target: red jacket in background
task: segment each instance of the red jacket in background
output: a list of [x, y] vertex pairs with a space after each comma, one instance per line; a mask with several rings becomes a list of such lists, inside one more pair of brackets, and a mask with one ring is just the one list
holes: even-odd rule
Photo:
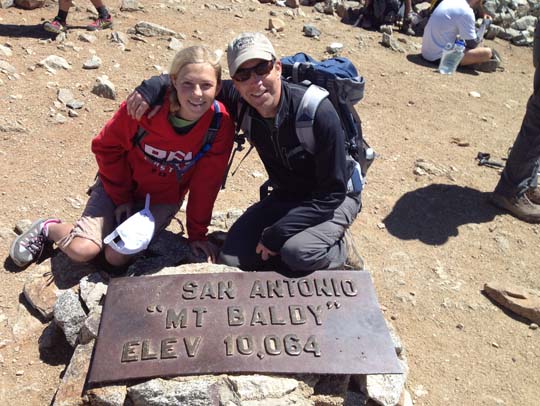
[[182, 201], [189, 190], [189, 196], [186, 213], [188, 237], [193, 241], [206, 239], [207, 228], [210, 223], [213, 206], [221, 185], [233, 144], [234, 132], [234, 123], [223, 105], [219, 103], [222, 115], [220, 128], [209, 151], [184, 174], [179, 183], [175, 170], [169, 165], [161, 167], [147, 157], [138, 146], [134, 146], [132, 141], [140, 124], [147, 132], [139, 145], [147, 152], [156, 157], [166, 157], [189, 161], [199, 152], [214, 114], [213, 106], [203, 115], [188, 134], [178, 134], [169, 122], [169, 100], [151, 120], [144, 116], [139, 123], [128, 116], [125, 102], [100, 132], [92, 141], [92, 152], [95, 154], [99, 169], [99, 175], [106, 192], [117, 206], [128, 202], [143, 201], [148, 192], [151, 196], [151, 204], [177, 204]]

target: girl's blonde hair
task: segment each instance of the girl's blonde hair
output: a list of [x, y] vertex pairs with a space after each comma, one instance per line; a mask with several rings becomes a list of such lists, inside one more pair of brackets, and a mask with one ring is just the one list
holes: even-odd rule
[[[171, 79], [171, 83], [175, 82], [180, 71], [188, 64], [201, 63], [207, 63], [211, 65], [215, 72], [218, 86], [221, 82], [221, 75], [222, 69], [220, 61], [223, 52], [217, 51], [212, 51], [208, 48], [204, 46], [192, 46], [181, 50], [175, 55], [170, 67], [169, 72]], [[170, 111], [174, 113], [180, 111], [180, 106], [176, 91], [170, 91]]]

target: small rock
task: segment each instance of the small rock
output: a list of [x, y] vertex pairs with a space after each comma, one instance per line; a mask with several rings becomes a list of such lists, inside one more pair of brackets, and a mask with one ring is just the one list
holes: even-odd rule
[[96, 55], [92, 55], [92, 57], [84, 62], [83, 64], [83, 68], [86, 69], [97, 69], [101, 66], [102, 62], [102, 60]]
[[22, 370], [18, 370], [15, 375], [17, 376], [21, 376], [24, 375], [24, 371]]
[[93, 273], [93, 274], [86, 276], [81, 279], [79, 287], [80, 291], [80, 296], [83, 301], [88, 309], [92, 310], [99, 306], [102, 299], [106, 294], [107, 290], [107, 286], [106, 282], [99, 273]]
[[53, 406], [82, 405], [81, 395], [83, 392], [86, 376], [89, 368], [94, 342], [84, 345], [78, 345], [75, 350], [69, 364], [66, 369], [54, 398]]
[[30, 10], [42, 7], [45, 4], [45, 0], [15, 0], [15, 4], [19, 7], [25, 9]]
[[424, 385], [418, 385], [414, 388], [413, 393], [414, 393], [416, 397], [423, 397], [427, 395], [428, 393], [428, 391], [422, 386]]
[[0, 45], [0, 56], [9, 57], [11, 57], [13, 53], [11, 49], [9, 47], [2, 45]]
[[67, 103], [66, 104], [67, 107], [71, 109], [77, 110], [82, 108], [84, 106], [84, 102], [82, 101], [76, 100], [72, 100]]
[[285, 27], [285, 22], [282, 20], [278, 18], [270, 18], [268, 22], [268, 29], [270, 30], [274, 30], [278, 32], [280, 32], [284, 31]]
[[338, 42], [334, 42], [330, 44], [329, 44], [326, 49], [328, 53], [335, 54], [336, 54], [342, 51], [343, 49], [343, 44]]
[[73, 93], [68, 89], [59, 89], [58, 91], [57, 98], [59, 101], [65, 105], [72, 101], [74, 98]]
[[98, 306], [91, 312], [84, 322], [81, 328], [79, 335], [79, 344], [85, 344], [97, 338], [100, 324], [101, 316], [101, 307]]
[[484, 290], [487, 295], [496, 302], [517, 314], [537, 324], [540, 324], [540, 291], [525, 288], [513, 285], [505, 285], [495, 282], [491, 282], [484, 285]]
[[137, 23], [134, 28], [136, 32], [142, 35], [147, 37], [164, 36], [177, 36], [177, 33], [174, 31], [153, 23], [142, 21]]
[[20, 235], [21, 234], [28, 230], [31, 226], [32, 225], [32, 221], [27, 219], [22, 219], [17, 222], [15, 226], [15, 232]]
[[122, 32], [115, 31], [113, 32], [112, 32], [109, 38], [110, 38], [111, 42], [118, 44], [124, 51], [129, 42], [129, 38], [126, 34]]
[[396, 52], [401, 52], [401, 53], [405, 52], [403, 49], [395, 40], [391, 35], [383, 31], [382, 36], [381, 44], [386, 47], [391, 49]]
[[86, 314], [83, 309], [79, 300], [78, 295], [71, 290], [68, 290], [61, 294], [54, 306], [54, 318], [56, 323], [64, 332], [66, 339], [71, 346], [75, 348], [77, 341], [79, 332], [86, 318]]
[[480, 98], [481, 96], [481, 94], [479, 92], [475, 91], [470, 91], [469, 94], [470, 97], [476, 98]]
[[6, 72], [9, 74], [16, 74], [17, 71], [15, 67], [10, 64], [6, 61], [2, 60], [0, 60], [0, 72]]
[[54, 306], [59, 296], [64, 291], [57, 287], [52, 273], [47, 272], [33, 277], [26, 282], [23, 288], [24, 297], [33, 308], [38, 311], [45, 320], [51, 320], [53, 316], [53, 312]]
[[175, 51], [178, 51], [182, 49], [183, 47], [182, 43], [176, 38], [172, 37], [169, 40], [168, 49]]
[[171, 380], [159, 379], [153, 379], [143, 383], [131, 386], [127, 389], [129, 398], [133, 401], [134, 405], [161, 405], [165, 406], [180, 405], [209, 405], [216, 404], [213, 394], [216, 390], [215, 384], [212, 380], [180, 382]]
[[67, 118], [63, 115], [61, 113], [57, 113], [54, 117], [53, 119], [55, 123], [59, 124], [63, 124], [67, 122]]
[[539, 327], [539, 325], [535, 323], [531, 323], [529, 326], [530, 329], [533, 330], [537, 330]]
[[314, 26], [312, 25], [304, 25], [303, 28], [303, 32], [306, 37], [320, 37], [321, 33], [321, 31]]
[[86, 33], [81, 33], [78, 38], [80, 41], [89, 43], [93, 43], [97, 41], [97, 37], [94, 35]]
[[121, 0], [120, 10], [130, 12], [137, 11], [140, 9], [139, 2], [138, 0]]
[[109, 81], [107, 76], [101, 76], [96, 79], [97, 84], [93, 87], [92, 92], [93, 93], [101, 97], [102, 97], [114, 100], [116, 99], [116, 92], [115, 87], [113, 83]]
[[58, 70], [63, 69], [67, 70], [72, 69], [70, 65], [64, 58], [54, 55], [50, 55], [38, 63], [38, 65], [44, 67], [52, 73], [54, 73]]

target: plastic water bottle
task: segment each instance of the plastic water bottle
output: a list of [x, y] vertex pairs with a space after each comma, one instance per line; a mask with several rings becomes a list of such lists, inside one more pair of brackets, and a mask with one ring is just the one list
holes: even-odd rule
[[482, 40], [484, 37], [491, 24], [491, 21], [492, 20], [484, 18], [486, 19], [483, 19], [482, 23], [479, 28], [477, 32], [477, 35], [478, 41]]
[[456, 70], [460, 63], [463, 58], [465, 49], [465, 42], [460, 39], [456, 39], [455, 44], [448, 43], [443, 51], [438, 70], [442, 74], [453, 74]]

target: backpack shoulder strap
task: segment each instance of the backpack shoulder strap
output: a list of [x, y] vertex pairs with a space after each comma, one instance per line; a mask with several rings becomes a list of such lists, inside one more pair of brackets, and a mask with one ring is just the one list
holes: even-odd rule
[[316, 112], [321, 102], [329, 96], [329, 92], [325, 89], [319, 86], [313, 84], [308, 87], [301, 100], [296, 116], [296, 133], [303, 148], [305, 150], [311, 154], [315, 154], [315, 138], [313, 132], [313, 125]]
[[220, 107], [218, 102], [215, 99], [213, 104], [214, 108], [214, 114], [210, 125], [206, 133], [203, 143], [202, 149], [207, 148], [205, 152], [210, 148], [213, 143], [220, 128], [223, 114]]
[[132, 144], [135, 148], [135, 146], [139, 146], [142, 140], [147, 134], [147, 133], [146, 129], [139, 125], [135, 134], [133, 138], [132, 139]]

